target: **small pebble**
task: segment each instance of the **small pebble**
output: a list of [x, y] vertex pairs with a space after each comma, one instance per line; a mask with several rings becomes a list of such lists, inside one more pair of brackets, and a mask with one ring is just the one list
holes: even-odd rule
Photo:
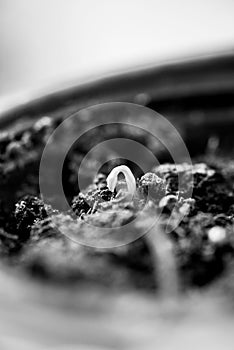
[[50, 117], [44, 116], [46, 117], [43, 117], [37, 121], [34, 125], [34, 129], [37, 131], [38, 131], [44, 128], [49, 127], [50, 127], [52, 123], [52, 119]]
[[208, 236], [209, 240], [213, 242], [214, 243], [218, 243], [222, 241], [226, 238], [226, 231], [223, 227], [219, 226], [215, 226], [208, 230]]

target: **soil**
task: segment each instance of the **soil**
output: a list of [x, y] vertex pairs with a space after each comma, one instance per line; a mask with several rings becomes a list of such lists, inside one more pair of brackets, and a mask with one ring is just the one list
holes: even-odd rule
[[[167, 163], [154, 167], [150, 172], [142, 174], [134, 164], [120, 160], [114, 163], [106, 163], [97, 177], [91, 180], [90, 184], [84, 192], [78, 192], [75, 170], [91, 145], [82, 140], [72, 148], [65, 162], [63, 172], [63, 183], [66, 195], [71, 205], [71, 210], [67, 212], [59, 212], [40, 198], [38, 179], [38, 167], [43, 148], [50, 134], [60, 122], [46, 117], [36, 122], [32, 127], [20, 131], [0, 134], [0, 176], [1, 180], [0, 193], [0, 256], [3, 262], [22, 273], [28, 274], [35, 278], [48, 281], [48, 283], [87, 284], [101, 285], [109, 288], [157, 290], [161, 276], [155, 278], [156, 262], [146, 235], [130, 244], [105, 250], [92, 248], [75, 243], [59, 232], [53, 224], [54, 220], [78, 238], [92, 236], [92, 240], [101, 240], [106, 238], [89, 231], [84, 223], [94, 223], [102, 227], [113, 227], [120, 226], [132, 221], [145, 205], [149, 205], [155, 216], [160, 214], [160, 225], [166, 237], [172, 245], [178, 274], [180, 278], [181, 288], [205, 287], [222, 277], [233, 263], [234, 251], [234, 234], [233, 230], [234, 216], [234, 163], [229, 157], [205, 154], [198, 159], [193, 159], [193, 165]], [[117, 193], [109, 190], [106, 183], [106, 176], [113, 167], [123, 163], [130, 167], [137, 179], [137, 189], [134, 197], [117, 200]], [[188, 197], [186, 189], [192, 173], [194, 183], [192, 195]], [[137, 135], [143, 144], [147, 144], [146, 135]], [[113, 130], [105, 129], [105, 136], [113, 136]], [[178, 186], [178, 175], [184, 185], [182, 191]], [[115, 132], [124, 136], [127, 131], [119, 129]], [[172, 227], [167, 234], [166, 227]], [[96, 135], [98, 143], [99, 131]]]

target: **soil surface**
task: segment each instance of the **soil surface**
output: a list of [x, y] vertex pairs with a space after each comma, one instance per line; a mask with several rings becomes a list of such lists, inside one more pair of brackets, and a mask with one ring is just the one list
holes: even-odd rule
[[[172, 250], [169, 254], [173, 255], [182, 288], [203, 287], [223, 276], [233, 264], [234, 250], [234, 234], [233, 230], [234, 216], [234, 162], [227, 157], [205, 155], [198, 160], [194, 160], [192, 165], [166, 163], [155, 167], [143, 175], [136, 166], [120, 159], [114, 163], [107, 163], [84, 191], [80, 192], [77, 186], [76, 170], [88, 149], [92, 146], [92, 142], [88, 144], [83, 139], [71, 149], [64, 164], [63, 175], [64, 189], [72, 209], [67, 212], [59, 212], [51, 205], [40, 198], [38, 179], [38, 170], [41, 154], [51, 132], [55, 129], [59, 122], [46, 117], [36, 122], [33, 126], [25, 130], [0, 134], [0, 176], [1, 180], [0, 193], [0, 257], [3, 262], [21, 273], [29, 274], [34, 278], [46, 280], [50, 283], [85, 284], [94, 284], [110, 288], [156, 290], [160, 282], [157, 253], [153, 254], [147, 235], [139, 238], [130, 244], [104, 249], [96, 249], [75, 243], [74, 240], [89, 239], [97, 243], [105, 240], [109, 233], [109, 239], [118, 242], [119, 237], [115, 237], [112, 229], [132, 222], [145, 207], [150, 209], [150, 216], [160, 217], [160, 229], [172, 246]], [[133, 198], [125, 195], [126, 185], [124, 178], [118, 180], [118, 186], [123, 190], [111, 192], [107, 186], [106, 178], [112, 168], [120, 164], [125, 164], [131, 169], [136, 178], [136, 191]], [[72, 236], [73, 241], [61, 233], [58, 227], [65, 228], [68, 235]], [[145, 135], [137, 135], [143, 144], [148, 144]], [[113, 130], [106, 129], [104, 135], [113, 137]], [[116, 133], [124, 135], [129, 131], [119, 129]], [[193, 179], [193, 192], [188, 192]], [[93, 225], [99, 229], [91, 230], [89, 225]], [[106, 227], [105, 233], [100, 229]], [[96, 136], [98, 141], [99, 130]]]

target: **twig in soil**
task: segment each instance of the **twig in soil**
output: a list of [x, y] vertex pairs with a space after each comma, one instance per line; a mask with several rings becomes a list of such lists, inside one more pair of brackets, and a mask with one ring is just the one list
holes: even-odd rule
[[180, 288], [180, 284], [176, 261], [175, 256], [173, 250], [173, 246], [168, 236], [168, 233], [162, 229], [160, 223], [155, 223], [150, 229], [145, 237], [152, 255], [155, 273], [155, 279], [157, 283], [158, 287], [158, 293], [163, 297], [174, 297], [178, 296]]
[[0, 230], [0, 236], [4, 237], [5, 238], [13, 240], [17, 240], [19, 238], [15, 235], [13, 235], [6, 232], [1, 229]]
[[168, 299], [177, 297], [180, 291], [180, 280], [178, 272], [177, 265], [172, 243], [169, 237], [167, 232], [162, 227], [158, 218], [156, 218], [156, 212], [154, 207], [148, 207], [142, 215], [139, 215], [136, 220], [134, 227], [139, 231], [139, 230], [146, 233], [144, 237], [145, 237], [149, 250], [151, 254], [154, 272], [155, 283], [157, 287], [157, 293], [162, 297]]

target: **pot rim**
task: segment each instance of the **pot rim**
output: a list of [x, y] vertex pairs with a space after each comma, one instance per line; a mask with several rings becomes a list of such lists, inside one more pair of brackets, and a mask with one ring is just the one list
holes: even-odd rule
[[182, 59], [175, 61], [170, 61], [162, 64], [147, 66], [129, 71], [123, 71], [116, 74], [112, 74], [89, 80], [83, 83], [75, 82], [68, 84], [57, 85], [23, 93], [11, 99], [0, 107], [0, 127], [8, 126], [22, 116], [26, 116], [34, 119], [38, 117], [72, 104], [77, 104], [77, 110], [98, 103], [114, 101], [125, 101], [134, 102], [134, 98], [139, 95], [148, 94], [153, 98], [160, 102], [171, 98], [178, 99], [193, 96], [197, 94], [203, 94], [224, 93], [233, 92], [234, 88], [234, 49], [213, 54], [194, 57], [187, 59]]

